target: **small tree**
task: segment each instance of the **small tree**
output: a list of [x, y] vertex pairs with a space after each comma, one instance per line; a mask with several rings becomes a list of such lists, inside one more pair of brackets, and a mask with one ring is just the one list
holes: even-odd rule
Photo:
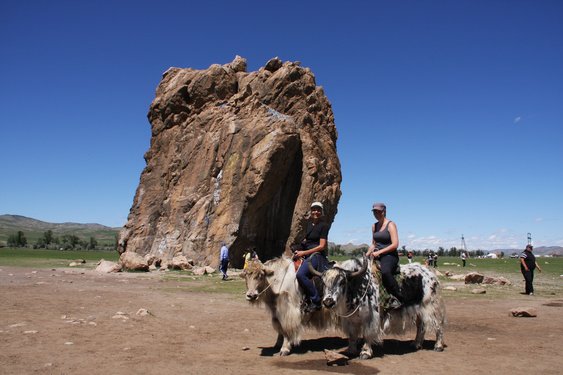
[[88, 247], [88, 249], [93, 250], [96, 248], [97, 244], [98, 244], [96, 239], [94, 237], [90, 237]]
[[444, 248], [440, 246], [438, 249], [437, 254], [440, 257], [444, 256], [445, 249]]
[[43, 240], [45, 244], [46, 245], [50, 245], [53, 241], [54, 240], [53, 233], [51, 230], [47, 230], [49, 231], [44, 232], [43, 236]]
[[17, 234], [10, 235], [7, 242], [8, 246], [15, 247], [23, 247], [27, 246], [27, 240], [24, 233], [22, 231], [18, 231]]
[[80, 238], [74, 235], [63, 235], [61, 239], [62, 244], [64, 249], [67, 250], [73, 249], [77, 247], [80, 243]]

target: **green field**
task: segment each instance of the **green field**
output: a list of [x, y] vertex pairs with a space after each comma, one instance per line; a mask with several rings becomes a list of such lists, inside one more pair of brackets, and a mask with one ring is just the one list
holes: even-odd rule
[[101, 259], [116, 261], [120, 255], [115, 251], [87, 251], [83, 250], [77, 251], [48, 250], [42, 249], [12, 248], [0, 248], [0, 266], [34, 267], [39, 268], [46, 268], [67, 267], [72, 260], [79, 259], [83, 259], [87, 262], [83, 267], [92, 268]]
[[[509, 286], [483, 285], [488, 292], [484, 295], [473, 295], [470, 290], [479, 286], [474, 284], [465, 285], [463, 281], [455, 281], [443, 276], [439, 276], [443, 286], [452, 285], [459, 289], [454, 292], [444, 291], [446, 298], [510, 298], [518, 296], [523, 289], [523, 279], [520, 271], [518, 259], [468, 259], [466, 268], [461, 267], [462, 261], [456, 257], [440, 257], [437, 270], [443, 273], [447, 271], [456, 274], [465, 274], [471, 272], [478, 272], [486, 276], [505, 277], [513, 283]], [[102, 259], [117, 261], [119, 256], [116, 251], [70, 251], [0, 248], [0, 266], [43, 268], [54, 268], [67, 267], [73, 259], [82, 259], [86, 260], [85, 268], [94, 268], [97, 262]], [[161, 274], [162, 281], [181, 281], [181, 286], [174, 289], [178, 291], [233, 294], [239, 296], [244, 293], [244, 280], [238, 277], [239, 270], [230, 269], [231, 280], [223, 282], [219, 273], [203, 276], [196, 276], [188, 271], [171, 271]], [[563, 297], [563, 258], [537, 258], [543, 273], [536, 272], [534, 283], [537, 294], [548, 297]], [[331, 257], [331, 260], [342, 261], [349, 257]], [[413, 261], [422, 263], [425, 259], [418, 257]], [[401, 264], [406, 263], [408, 259], [401, 257]], [[166, 289], [168, 284], [164, 283], [160, 289]]]

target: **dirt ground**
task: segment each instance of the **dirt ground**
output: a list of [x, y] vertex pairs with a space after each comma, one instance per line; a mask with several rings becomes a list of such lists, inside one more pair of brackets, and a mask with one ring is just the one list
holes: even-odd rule
[[[349, 374], [561, 374], [563, 366], [563, 296], [520, 296], [513, 299], [446, 298], [448, 324], [445, 330], [446, 350], [441, 353], [432, 351], [434, 336], [428, 336], [423, 350], [416, 352], [410, 348], [414, 333], [401, 337], [386, 337], [383, 347], [376, 349], [377, 356], [369, 360], [352, 359], [347, 366], [327, 367], [323, 348], [342, 352], [347, 344], [342, 334], [336, 331], [320, 332], [306, 331], [301, 345], [288, 357], [274, 356], [273, 346], [276, 337], [265, 309], [250, 307], [242, 295], [187, 292], [183, 281], [163, 279], [162, 274], [125, 273], [102, 275], [91, 270], [69, 269], [41, 269], [0, 267], [0, 374], [269, 374], [305, 374], [326, 373]], [[537, 318], [517, 318], [508, 316], [510, 309], [521, 306], [537, 308]], [[149, 310], [148, 316], [136, 315], [140, 308]]]

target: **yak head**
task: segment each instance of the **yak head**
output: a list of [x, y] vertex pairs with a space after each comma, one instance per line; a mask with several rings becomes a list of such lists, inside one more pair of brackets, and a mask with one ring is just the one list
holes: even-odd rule
[[265, 292], [269, 285], [267, 277], [273, 275], [274, 271], [258, 260], [250, 260], [240, 276], [246, 280], [246, 300], [250, 302], [257, 302], [262, 293]]
[[[323, 301], [323, 305], [328, 308], [332, 308], [336, 306], [337, 302], [341, 300], [346, 300], [346, 296], [350, 287], [358, 283], [354, 282], [363, 276], [368, 268], [368, 260], [364, 257], [363, 263], [360, 265], [359, 261], [354, 259], [336, 265], [322, 273], [310, 268], [311, 273], [322, 277], [324, 286]], [[351, 262], [353, 267], [349, 267]]]

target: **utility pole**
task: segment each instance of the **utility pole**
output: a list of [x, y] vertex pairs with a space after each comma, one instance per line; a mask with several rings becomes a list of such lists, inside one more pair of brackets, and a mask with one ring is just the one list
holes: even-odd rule
[[532, 245], [532, 238], [531, 233], [528, 232], [527, 235], [527, 243], [528, 245]]
[[462, 233], [461, 240], [461, 251], [467, 253], [466, 243], [464, 237], [464, 236]]

